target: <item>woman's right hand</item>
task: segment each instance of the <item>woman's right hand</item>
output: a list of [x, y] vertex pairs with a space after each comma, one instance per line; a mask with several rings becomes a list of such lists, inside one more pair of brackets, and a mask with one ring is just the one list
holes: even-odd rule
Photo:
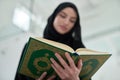
[[[45, 80], [43, 79], [47, 76], [47, 72], [45, 72], [36, 80]], [[56, 76], [54, 75], [50, 77], [46, 80], [54, 80]]]

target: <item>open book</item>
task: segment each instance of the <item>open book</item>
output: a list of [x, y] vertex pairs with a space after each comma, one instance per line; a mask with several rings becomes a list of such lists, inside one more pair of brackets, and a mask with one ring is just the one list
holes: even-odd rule
[[[80, 74], [80, 76], [81, 80], [87, 80], [91, 78], [95, 73], [104, 63], [104, 62], [112, 55], [106, 52], [101, 52], [97, 51], [84, 48], [80, 48], [75, 51], [70, 47], [64, 44], [49, 40], [42, 38], [38, 38], [30, 37], [28, 42], [27, 47], [24, 52], [24, 53], [20, 61], [18, 68], [18, 72], [21, 74], [31, 77], [35, 79], [39, 77], [40, 77], [41, 74], [46, 71], [48, 74], [48, 76], [50, 76], [54, 74], [56, 74], [52, 67], [51, 68], [51, 63], [50, 58], [52, 57], [57, 61], [58, 61], [54, 54], [56, 52], [58, 52], [66, 61], [67, 63], [67, 61], [64, 55], [65, 52], [69, 52], [75, 63], [76, 65], [77, 63], [77, 61], [81, 58], [83, 62], [83, 65], [82, 70]], [[77, 54], [79, 55], [76, 55]]]

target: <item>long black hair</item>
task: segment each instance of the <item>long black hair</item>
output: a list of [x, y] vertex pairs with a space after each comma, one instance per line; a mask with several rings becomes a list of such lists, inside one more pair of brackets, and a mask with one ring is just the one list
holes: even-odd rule
[[[81, 31], [80, 20], [78, 11], [76, 7], [73, 3], [69, 2], [64, 2], [60, 4], [59, 4], [57, 8], [55, 10], [50, 16], [48, 19], [47, 24], [45, 28], [43, 37], [48, 39], [63, 43], [68, 45], [72, 47], [74, 50], [78, 48], [84, 48], [85, 47], [82, 42], [81, 35]], [[69, 32], [63, 35], [64, 34], [60, 34], [54, 29], [53, 24], [55, 18], [59, 12], [65, 8], [66, 8], [69, 7], [73, 9], [76, 13], [77, 15], [77, 19], [72, 30]]]

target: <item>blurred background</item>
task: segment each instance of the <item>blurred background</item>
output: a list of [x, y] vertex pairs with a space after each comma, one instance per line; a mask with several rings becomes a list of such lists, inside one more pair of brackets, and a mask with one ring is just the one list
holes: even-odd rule
[[38, 36], [42, 37], [43, 31], [45, 27], [47, 19], [56, 7], [56, 6], [62, 2], [67, 1], [73, 2], [78, 8], [80, 15], [80, 20], [82, 28], [82, 35], [83, 41], [86, 47], [90, 49], [111, 53], [112, 55], [105, 63], [96, 73], [93, 77], [92, 80], [120, 80], [120, 75], [119, 77], [120, 71], [120, 21], [120, 0], [0, 0], [0, 80], [14, 80], [14, 78], [22, 50], [24, 45], [28, 40], [30, 36]]

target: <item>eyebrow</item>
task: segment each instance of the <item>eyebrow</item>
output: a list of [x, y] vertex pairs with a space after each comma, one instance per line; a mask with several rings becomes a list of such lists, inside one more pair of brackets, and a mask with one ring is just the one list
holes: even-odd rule
[[[67, 14], [63, 11], [59, 12], [62, 13], [67, 16]], [[77, 17], [70, 17], [73, 19], [77, 19]]]

